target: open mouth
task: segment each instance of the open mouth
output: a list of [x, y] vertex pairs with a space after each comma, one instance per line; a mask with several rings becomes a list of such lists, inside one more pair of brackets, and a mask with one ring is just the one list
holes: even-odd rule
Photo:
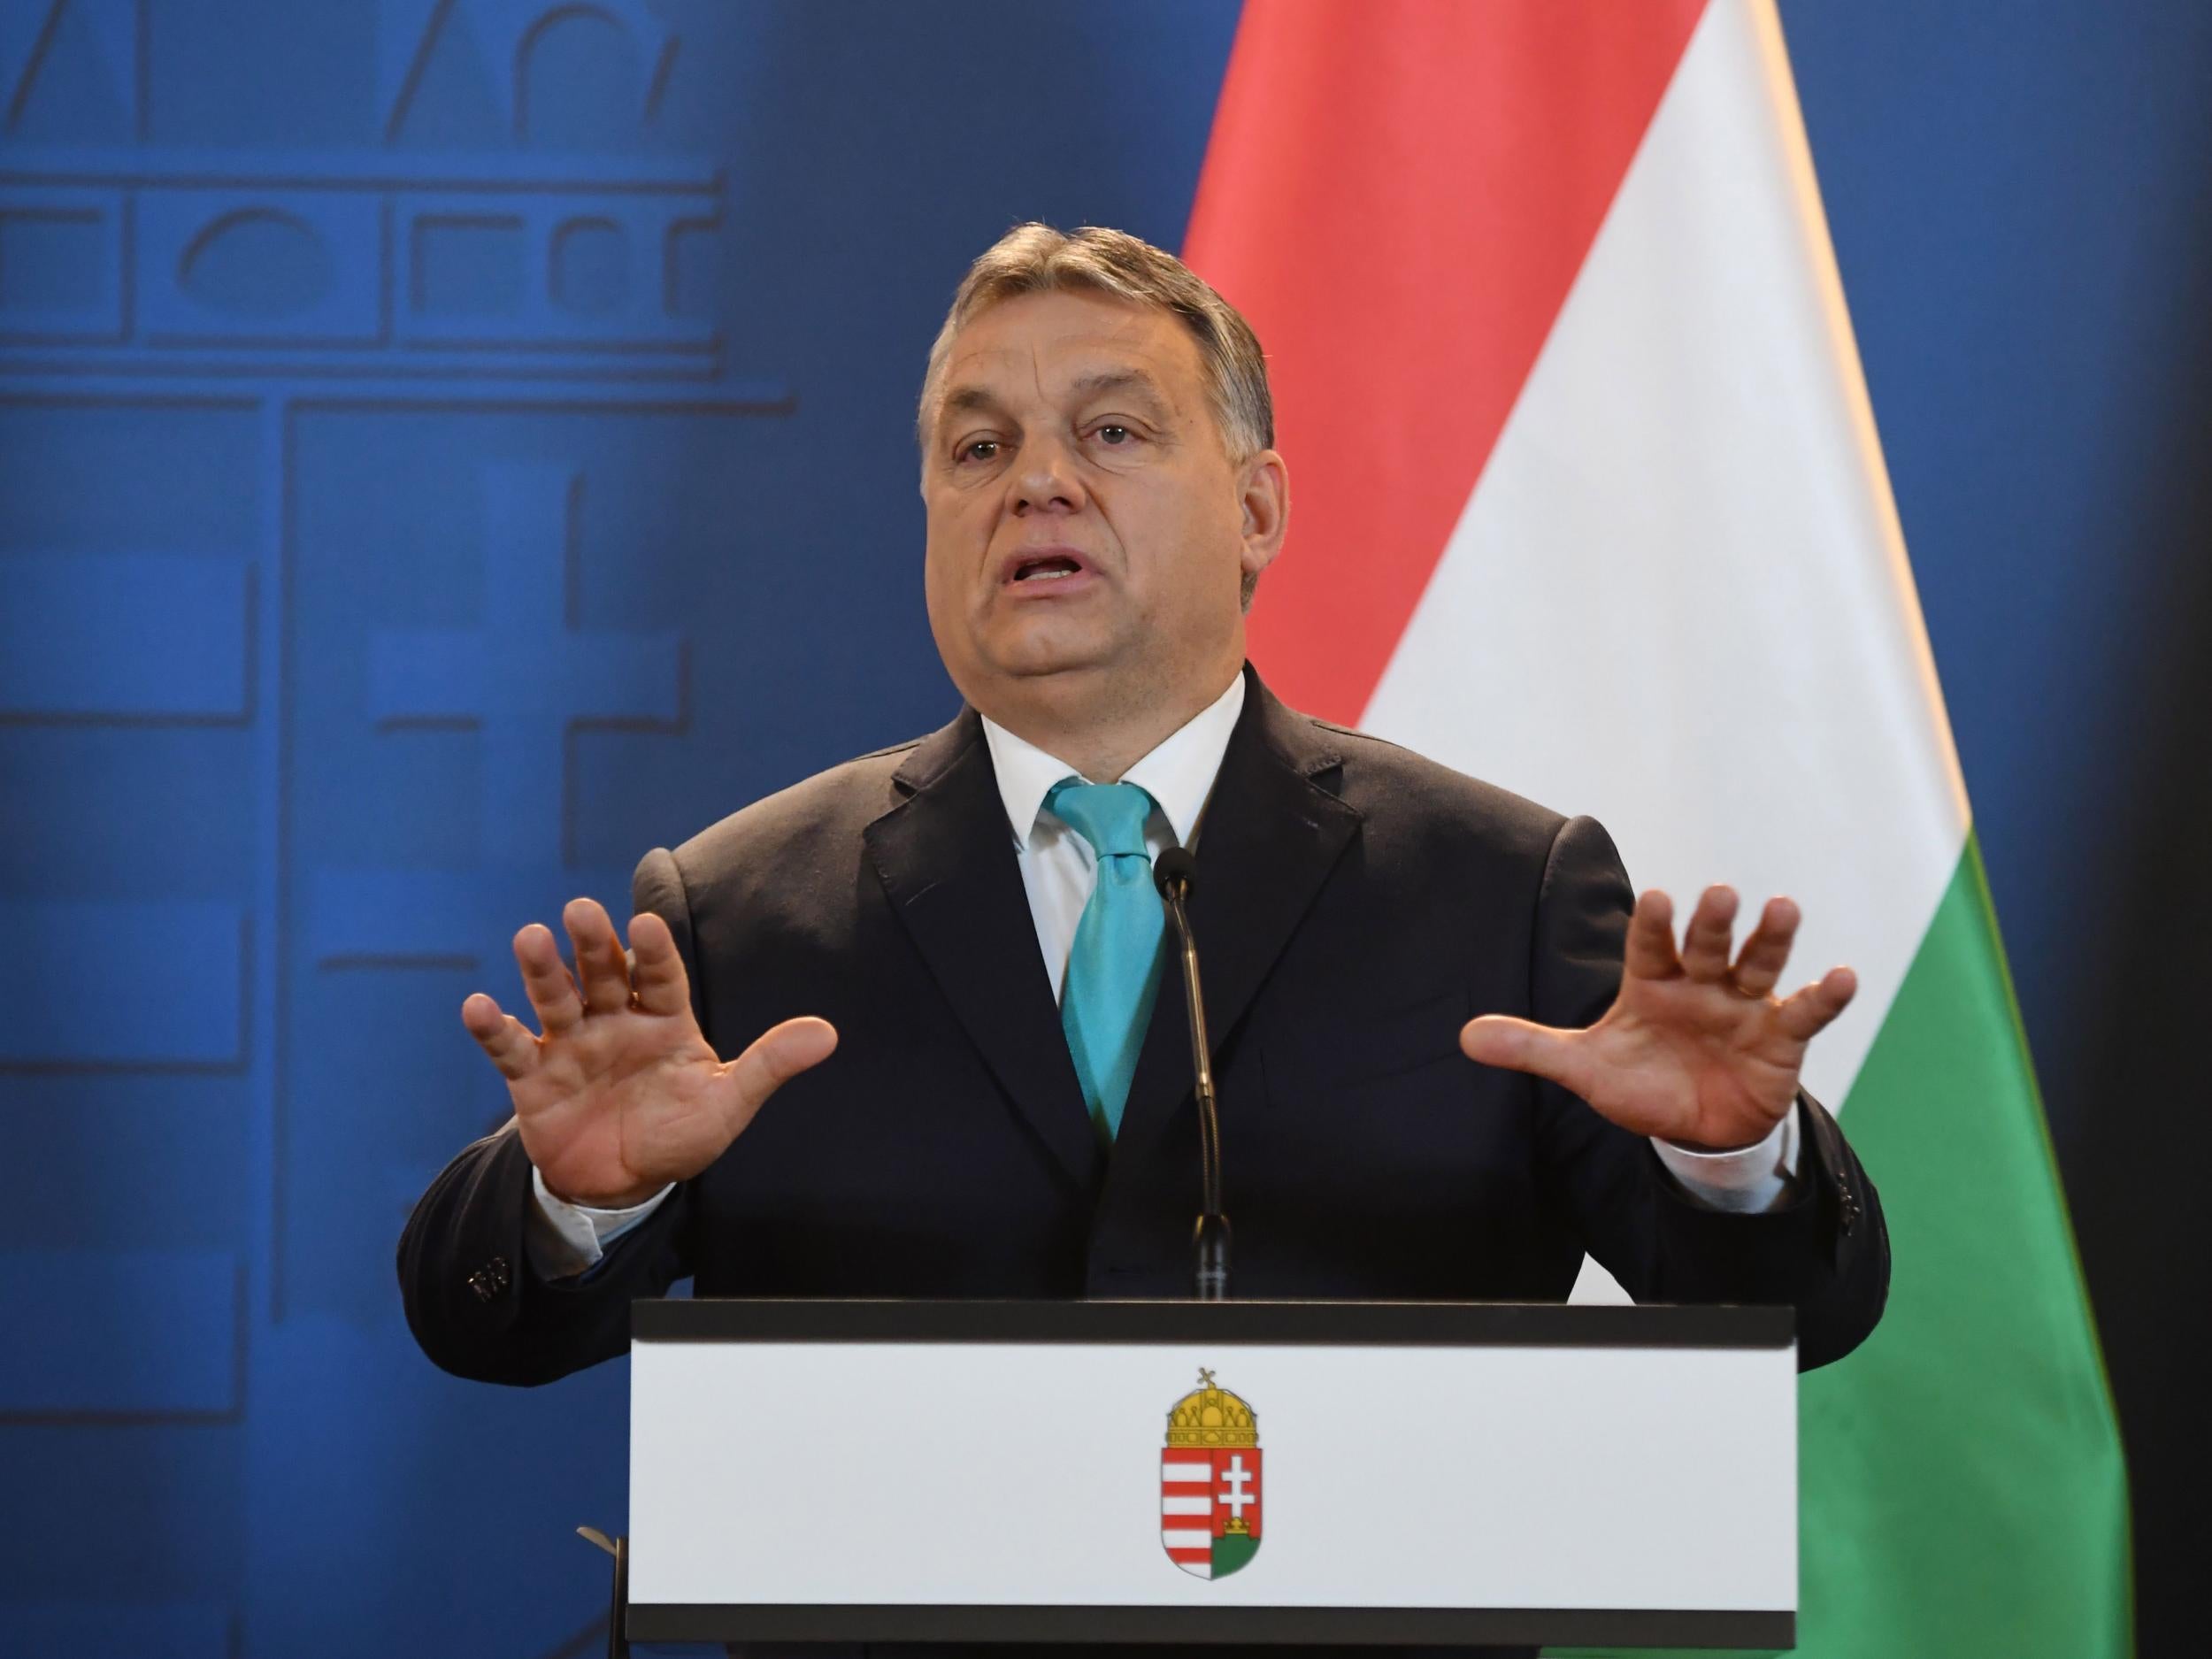
[[1080, 558], [1064, 552], [1048, 551], [1017, 557], [1006, 580], [1011, 584], [1048, 584], [1081, 574], [1087, 567]]

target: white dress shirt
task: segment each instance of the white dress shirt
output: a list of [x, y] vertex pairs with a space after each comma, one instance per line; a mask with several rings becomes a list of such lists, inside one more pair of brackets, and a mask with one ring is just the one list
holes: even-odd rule
[[[982, 723], [1043, 960], [1057, 1002], [1078, 924], [1095, 884], [1096, 859], [1088, 843], [1043, 804], [1051, 789], [1076, 770], [986, 718]], [[1119, 780], [1143, 787], [1155, 803], [1144, 830], [1149, 856], [1178, 845], [1194, 849], [1206, 804], [1246, 696], [1241, 672], [1217, 699], [1133, 765]], [[1696, 1153], [1655, 1140], [1657, 1155], [1681, 1187], [1698, 1201], [1724, 1211], [1755, 1212], [1773, 1208], [1792, 1193], [1798, 1163], [1798, 1113], [1793, 1109], [1763, 1141], [1732, 1152]], [[655, 1210], [672, 1187], [634, 1207], [611, 1210], [569, 1203], [551, 1194], [534, 1171], [534, 1205], [525, 1232], [532, 1265], [545, 1279], [580, 1273], [600, 1260], [605, 1245]]]

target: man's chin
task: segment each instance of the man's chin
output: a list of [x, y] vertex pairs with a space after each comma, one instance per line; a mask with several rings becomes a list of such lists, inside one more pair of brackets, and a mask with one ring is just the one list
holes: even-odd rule
[[1033, 680], [1110, 672], [1125, 652], [1117, 649], [1116, 643], [1074, 629], [1049, 626], [1025, 629], [1015, 637], [1002, 641], [991, 655], [1000, 672], [1011, 678]]

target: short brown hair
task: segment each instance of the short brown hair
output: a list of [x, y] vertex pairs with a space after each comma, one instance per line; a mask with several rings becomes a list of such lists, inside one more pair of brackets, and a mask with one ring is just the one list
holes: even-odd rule
[[999, 303], [1030, 293], [1080, 288], [1170, 311], [1180, 320], [1197, 343], [1217, 427], [1232, 459], [1240, 462], [1274, 445], [1272, 407], [1263, 353], [1249, 324], [1217, 291], [1167, 251], [1120, 230], [1087, 226], [1067, 234], [1041, 222], [1018, 224], [974, 261], [960, 285], [929, 354], [917, 417], [918, 442], [927, 446], [932, 401], [941, 381], [953, 338], [970, 319]]

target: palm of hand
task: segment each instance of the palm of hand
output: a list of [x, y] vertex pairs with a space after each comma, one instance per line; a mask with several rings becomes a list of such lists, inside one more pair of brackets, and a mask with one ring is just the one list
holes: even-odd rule
[[552, 1191], [564, 1194], [623, 1195], [684, 1178], [711, 1162], [733, 1137], [729, 1119], [736, 1102], [731, 1077], [691, 1020], [626, 1010], [600, 1014], [539, 1040], [539, 1064], [510, 1087], [520, 1135], [530, 1158]]
[[579, 898], [563, 913], [578, 964], [572, 978], [549, 929], [532, 924], [516, 935], [514, 953], [543, 1034], [534, 1034], [481, 992], [464, 1001], [463, 1022], [506, 1078], [524, 1149], [551, 1192], [572, 1202], [617, 1208], [640, 1202], [670, 1182], [692, 1178], [718, 1158], [783, 1081], [828, 1056], [837, 1040], [833, 1027], [817, 1018], [789, 1019], [766, 1032], [733, 1061], [722, 1063], [704, 1037], [691, 1010], [687, 976], [665, 922], [648, 913], [633, 919], [631, 961], [603, 907]]
[[1604, 1117], [1640, 1133], [1693, 1147], [1722, 1148], [1751, 1144], [1763, 1137], [1793, 1102], [1807, 1044], [1783, 1034], [1775, 1018], [1781, 1003], [1688, 979], [1655, 980], [1628, 978], [1611, 1010], [1583, 1035], [1575, 1061], [1581, 1087], [1569, 1086]]
[[1792, 1105], [1809, 1041], [1839, 1014], [1855, 992], [1855, 978], [1841, 967], [1785, 1000], [1770, 995], [1786, 961], [1800, 918], [1787, 899], [1771, 900], [1733, 964], [1729, 961], [1737, 902], [1732, 890], [1717, 887], [1704, 893], [1677, 952], [1669, 897], [1655, 890], [1640, 898], [1630, 923], [1621, 987], [1612, 1006], [1596, 1024], [1581, 1031], [1559, 1031], [1499, 1015], [1471, 1021], [1462, 1033], [1462, 1048], [1478, 1061], [1541, 1075], [1580, 1096], [1602, 1116], [1636, 1133], [1700, 1149], [1746, 1147], [1763, 1139]]

